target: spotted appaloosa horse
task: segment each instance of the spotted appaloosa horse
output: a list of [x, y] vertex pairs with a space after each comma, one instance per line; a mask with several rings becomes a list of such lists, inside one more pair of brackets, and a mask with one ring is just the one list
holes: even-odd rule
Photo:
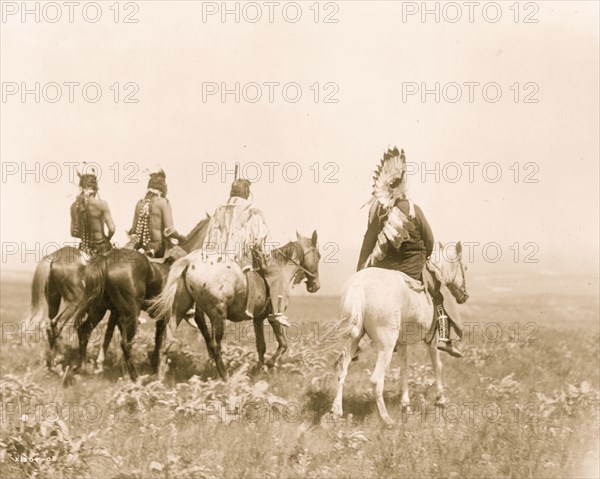
[[[219, 373], [223, 379], [227, 379], [228, 374], [221, 357], [221, 343], [224, 333], [225, 319], [237, 322], [251, 319], [245, 313], [247, 290], [246, 276], [236, 261], [199, 250], [179, 260], [172, 267], [167, 284], [160, 295], [154, 300], [151, 309], [159, 316], [174, 315], [177, 326], [189, 309], [195, 305], [194, 319], [204, 337], [209, 355], [213, 358]], [[281, 270], [286, 285], [292, 282], [296, 284], [306, 278], [306, 287], [309, 292], [316, 292], [320, 287], [318, 268], [320, 257], [317, 245], [317, 235], [316, 230], [310, 239], [297, 234], [298, 239], [272, 251], [272, 259]], [[262, 279], [257, 282], [257, 293], [254, 314], [254, 326], [259, 357], [259, 366], [263, 365], [266, 348], [263, 326], [264, 319], [268, 317], [278, 342], [278, 349], [271, 359], [267, 362], [267, 366], [272, 367], [287, 348], [286, 342], [280, 323], [269, 316], [269, 298], [266, 283]], [[212, 327], [210, 333], [204, 315], [209, 317]]]
[[[359, 343], [365, 334], [370, 337], [377, 351], [377, 361], [371, 377], [377, 407], [382, 420], [388, 425], [394, 424], [386, 408], [383, 396], [385, 375], [390, 363], [396, 345], [401, 359], [400, 373], [403, 392], [402, 401], [403, 406], [410, 406], [407, 378], [407, 345], [421, 341], [409, 341], [409, 336], [418, 331], [420, 339], [427, 339], [429, 343], [429, 351], [436, 377], [437, 394], [436, 403], [441, 404], [446, 402], [442, 377], [442, 364], [439, 352], [436, 347], [437, 327], [433, 333], [434, 337], [429, 339], [434, 314], [432, 300], [423, 292], [417, 292], [410, 288], [405, 275], [397, 271], [373, 267], [369, 267], [351, 275], [344, 288], [341, 299], [340, 326], [340, 337], [348, 339], [336, 365], [338, 376], [338, 384], [337, 393], [330, 412], [335, 416], [342, 416], [342, 404], [343, 388], [349, 365], [357, 351]], [[465, 268], [462, 263], [462, 247], [460, 241], [449, 252], [438, 242], [430, 261], [430, 266], [442, 286], [446, 286], [460, 305], [468, 299], [465, 277]]]

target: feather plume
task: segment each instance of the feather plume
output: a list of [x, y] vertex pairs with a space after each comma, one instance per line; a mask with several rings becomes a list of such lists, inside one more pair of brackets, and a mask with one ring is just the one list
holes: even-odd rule
[[395, 204], [398, 199], [407, 198], [406, 165], [404, 150], [400, 151], [395, 147], [385, 153], [373, 176], [373, 193], [369, 202], [370, 206], [369, 221], [374, 221], [377, 214], [383, 212], [387, 217], [378, 237], [376, 245], [367, 260], [365, 266], [373, 265], [385, 257], [389, 245], [397, 249], [402, 243], [410, 238], [410, 232], [414, 230], [414, 225], [409, 219]]

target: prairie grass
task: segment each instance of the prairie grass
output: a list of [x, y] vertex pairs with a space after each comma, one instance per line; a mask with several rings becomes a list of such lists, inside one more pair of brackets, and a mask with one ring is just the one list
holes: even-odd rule
[[[475, 296], [464, 309], [463, 321], [472, 325], [462, 344], [464, 359], [444, 358], [446, 393], [451, 403], [444, 409], [436, 408], [432, 373], [424, 346], [409, 348], [409, 387], [414, 410], [411, 415], [400, 408], [399, 369], [394, 359], [387, 374], [385, 399], [397, 427], [384, 430], [373, 401], [369, 377], [375, 357], [368, 338], [362, 341], [359, 359], [351, 364], [344, 395], [344, 417], [334, 422], [327, 415], [338, 382], [332, 368], [339, 348], [334, 326], [338, 298], [311, 296], [293, 298], [289, 315], [296, 325], [288, 331], [289, 349], [277, 367], [269, 372], [254, 369], [257, 357], [251, 323], [228, 326], [223, 348], [231, 378], [227, 385], [218, 379], [199, 332], [185, 323], [179, 326], [169, 352], [169, 374], [163, 383], [144, 378], [143, 384], [133, 384], [124, 376], [117, 332], [101, 374], [77, 375], [68, 387], [61, 387], [61, 376], [45, 371], [43, 358], [46, 345], [41, 332], [14, 333], [28, 305], [29, 285], [25, 281], [2, 281], [2, 347], [0, 367], [2, 409], [0, 463], [2, 477], [158, 478], [267, 477], [300, 478], [428, 478], [504, 478], [598, 477], [598, 439], [599, 403], [597, 299], [587, 296], [541, 298], [525, 292], [509, 298], [487, 293]], [[148, 355], [153, 343], [153, 324], [143, 324], [133, 349], [141, 374], [149, 372]], [[63, 338], [67, 361], [76, 349], [76, 335], [67, 329]], [[98, 353], [103, 336], [95, 334], [89, 348], [90, 359]], [[274, 353], [276, 342], [268, 331], [268, 353]]]

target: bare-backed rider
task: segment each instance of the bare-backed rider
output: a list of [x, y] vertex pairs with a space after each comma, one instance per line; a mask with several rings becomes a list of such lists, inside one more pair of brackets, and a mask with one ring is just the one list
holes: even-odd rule
[[130, 240], [126, 247], [143, 251], [148, 257], [159, 258], [163, 257], [171, 239], [175, 239], [181, 243], [186, 242], [186, 237], [178, 233], [174, 227], [172, 211], [170, 203], [166, 197], [168, 191], [165, 172], [161, 170], [155, 173], [151, 173], [145, 196], [137, 202], [131, 229], [129, 230]]
[[[98, 189], [97, 178], [95, 174], [79, 174], [80, 180], [79, 184], [80, 192], [70, 209], [71, 217], [71, 236], [81, 239], [79, 247], [81, 251], [91, 258], [97, 255], [107, 253], [112, 247], [110, 240], [115, 232], [115, 226], [107, 203], [97, 197]], [[105, 225], [108, 231], [105, 233]]]

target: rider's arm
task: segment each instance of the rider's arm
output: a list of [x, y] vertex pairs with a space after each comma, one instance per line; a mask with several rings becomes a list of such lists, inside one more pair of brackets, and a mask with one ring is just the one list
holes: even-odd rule
[[432, 253], [434, 245], [434, 238], [433, 233], [429, 224], [424, 214], [419, 206], [415, 205], [415, 214], [419, 223], [421, 227], [421, 236], [425, 246], [426, 252], [426, 257], [429, 258]]
[[171, 205], [167, 199], [161, 199], [160, 204], [162, 216], [162, 223], [163, 231], [164, 235], [170, 238], [175, 238], [181, 243], [187, 242], [187, 238], [176, 231], [173, 225], [173, 219]]
[[78, 230], [77, 226], [78, 222], [78, 217], [77, 204], [75, 201], [71, 206], [70, 210], [71, 216], [71, 236], [79, 238], [81, 233]]
[[136, 233], [137, 223], [138, 225], [139, 213], [140, 205], [141, 201], [138, 201], [138, 202], [135, 207], [133, 222], [131, 228], [128, 232], [129, 235], [132, 235]]
[[367, 259], [372, 252], [376, 244], [381, 227], [379, 216], [380, 209], [378, 206], [376, 213], [372, 218], [365, 233], [361, 249], [357, 266], [357, 271], [362, 270]]
[[108, 237], [109, 241], [113, 236], [115, 232], [115, 226], [109, 209], [108, 205], [104, 200], [102, 203], [103, 219], [108, 229], [107, 239]]
[[262, 213], [259, 209], [255, 208], [252, 211], [247, 230], [249, 231], [249, 235], [248, 242], [252, 244], [257, 244], [263, 246], [268, 236], [269, 232], [266, 222]]
[[171, 206], [168, 200], [160, 198], [159, 203], [161, 208], [162, 218], [162, 225], [163, 231], [169, 229], [169, 230], [173, 228], [173, 219]]

